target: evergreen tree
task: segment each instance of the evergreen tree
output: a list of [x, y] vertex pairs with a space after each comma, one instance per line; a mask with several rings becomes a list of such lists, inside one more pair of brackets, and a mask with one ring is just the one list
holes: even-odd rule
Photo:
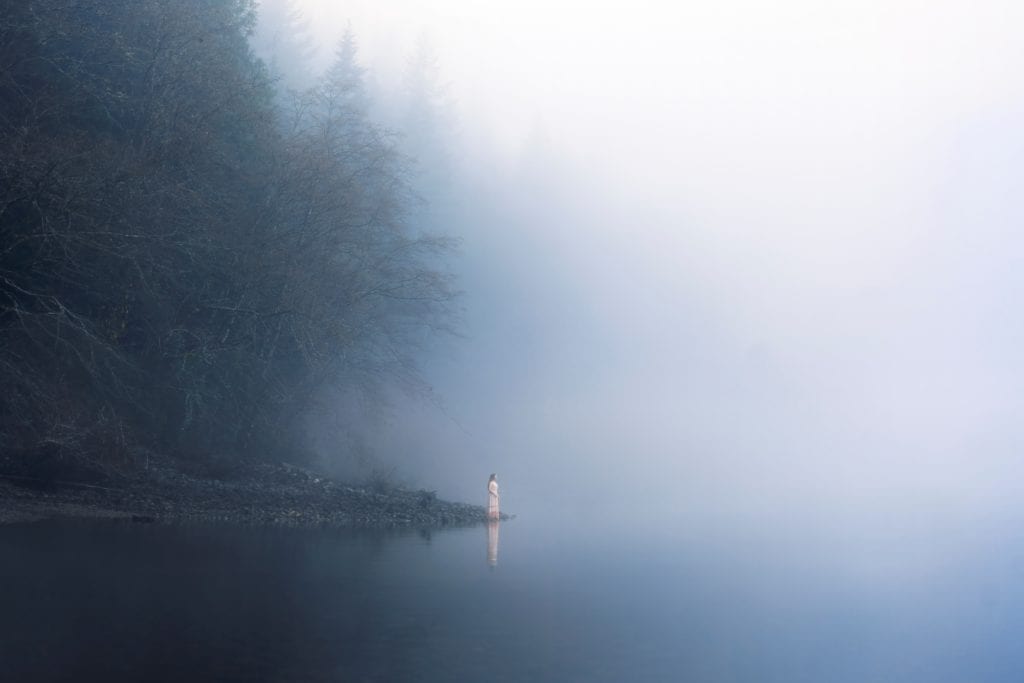
[[266, 62], [273, 78], [278, 81], [281, 90], [308, 88], [315, 79], [313, 64], [317, 50], [309, 19], [305, 16], [294, 0], [262, 0], [259, 7], [258, 20], [252, 38], [253, 47], [257, 55]]
[[451, 165], [450, 150], [453, 146], [451, 139], [455, 124], [454, 105], [445, 85], [441, 80], [438, 56], [425, 34], [419, 37], [415, 48], [406, 63], [400, 102], [399, 128], [403, 136], [403, 147], [417, 162], [417, 187], [430, 197], [440, 198], [450, 185]]

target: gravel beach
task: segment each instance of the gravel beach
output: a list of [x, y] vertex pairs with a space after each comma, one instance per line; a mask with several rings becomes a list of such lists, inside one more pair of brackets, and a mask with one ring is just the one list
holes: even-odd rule
[[164, 521], [217, 521], [258, 524], [388, 528], [463, 526], [486, 522], [486, 507], [439, 500], [432, 491], [404, 489], [400, 487], [362, 486], [339, 482], [304, 468], [286, 464], [260, 464], [226, 478], [209, 478], [187, 474], [171, 467], [151, 468], [137, 475], [89, 484], [57, 480], [43, 482], [17, 474], [0, 474], [0, 523], [19, 523], [57, 517], [92, 518], [118, 518], [142, 523]]

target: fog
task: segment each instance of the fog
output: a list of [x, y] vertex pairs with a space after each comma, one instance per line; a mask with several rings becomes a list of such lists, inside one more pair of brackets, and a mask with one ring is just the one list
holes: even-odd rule
[[1020, 389], [1024, 375], [1019, 182], [1024, 155], [1021, 29], [1024, 7], [1014, 2], [796, 2], [637, 3], [347, 2], [304, 0], [301, 4], [326, 58], [347, 24], [355, 33], [368, 74], [380, 92], [399, 87], [407, 57], [419, 40], [432, 46], [454, 116], [444, 139], [450, 166], [445, 193], [427, 197], [426, 218], [462, 241], [452, 265], [463, 291], [463, 337], [434, 346], [423, 364], [435, 400], [397, 398], [370, 440], [376, 457], [395, 464], [409, 481], [451, 497], [482, 500], [488, 473], [498, 472], [506, 510], [525, 515], [566, 508], [672, 517], [701, 514], [799, 515], [986, 515], [1007, 513], [1020, 492]]

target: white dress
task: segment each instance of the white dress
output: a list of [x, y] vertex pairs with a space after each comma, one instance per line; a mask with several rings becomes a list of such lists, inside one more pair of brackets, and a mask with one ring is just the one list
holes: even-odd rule
[[490, 481], [488, 485], [489, 496], [488, 517], [492, 519], [496, 519], [499, 518], [499, 494], [497, 481]]

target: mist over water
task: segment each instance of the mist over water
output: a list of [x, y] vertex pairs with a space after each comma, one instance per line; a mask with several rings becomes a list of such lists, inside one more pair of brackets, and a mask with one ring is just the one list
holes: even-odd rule
[[424, 362], [439, 403], [425, 406], [401, 398], [373, 449], [419, 484], [449, 496], [482, 500], [486, 474], [498, 471], [509, 508], [522, 514], [596, 514], [661, 519], [723, 515], [749, 518], [862, 520], [1013, 517], [1018, 498], [1022, 356], [1020, 199], [1021, 46], [1015, 36], [1024, 11], [1012, 2], [864, 3], [854, 7], [796, 1], [770, 6], [738, 1], [700, 5], [518, 4], [407, 3], [331, 5], [310, 1], [302, 5], [326, 45], [349, 19], [366, 64], [382, 91], [400, 78], [403, 56], [421, 35], [430, 42], [458, 122], [450, 131], [451, 189], [428, 209], [439, 228], [463, 240], [456, 269], [464, 295], [465, 337]]
[[[0, 84], [5, 148], [0, 228], [13, 244], [0, 251], [0, 378], [0, 464], [5, 478], [0, 520], [0, 677], [13, 680], [532, 681], [1021, 681], [1024, 561], [1021, 394], [1024, 379], [1021, 204], [1024, 4], [991, 0], [827, 2], [567, 2], [262, 0], [262, 22], [249, 38], [250, 3], [32, 2], [0, 10]], [[486, 503], [488, 475], [496, 472], [504, 520], [434, 498]]]

